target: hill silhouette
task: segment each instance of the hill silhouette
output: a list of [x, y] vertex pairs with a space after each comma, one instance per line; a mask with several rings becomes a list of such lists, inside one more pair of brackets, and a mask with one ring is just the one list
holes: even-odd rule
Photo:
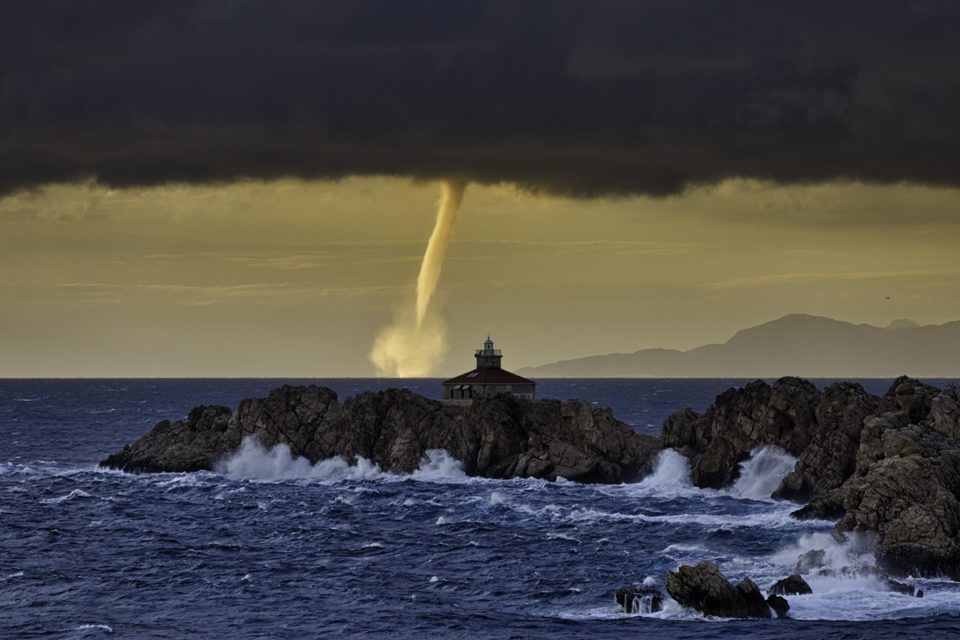
[[687, 351], [656, 349], [592, 356], [519, 369], [521, 375], [539, 377], [776, 377], [786, 375], [806, 377], [891, 377], [907, 372], [914, 376], [935, 377], [960, 376], [960, 321], [921, 326], [908, 320], [897, 320], [886, 328], [846, 322], [825, 317], [802, 314], [792, 314], [757, 326], [741, 330], [723, 344], [709, 344]]

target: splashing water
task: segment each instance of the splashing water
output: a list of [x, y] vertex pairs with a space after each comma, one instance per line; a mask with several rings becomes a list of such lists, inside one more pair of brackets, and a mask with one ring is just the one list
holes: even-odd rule
[[777, 446], [763, 446], [752, 451], [750, 457], [742, 463], [740, 476], [730, 490], [731, 495], [743, 499], [766, 500], [771, 499], [771, 494], [776, 490], [783, 478], [793, 470], [797, 462], [796, 458]]
[[304, 457], [294, 456], [287, 444], [280, 444], [268, 449], [252, 436], [243, 438], [240, 449], [216, 465], [216, 472], [231, 478], [267, 481], [314, 480], [326, 483], [357, 481], [400, 481], [410, 479], [423, 482], [444, 483], [454, 483], [474, 481], [463, 472], [461, 463], [452, 457], [444, 450], [427, 450], [420, 462], [420, 467], [408, 476], [383, 471], [380, 466], [362, 457], [358, 457], [356, 463], [352, 465], [341, 457], [337, 457], [321, 460], [314, 464]]
[[664, 449], [658, 454], [653, 473], [631, 488], [634, 491], [642, 493], [651, 493], [664, 496], [687, 492], [696, 491], [692, 483], [689, 462], [687, 458], [672, 449]]

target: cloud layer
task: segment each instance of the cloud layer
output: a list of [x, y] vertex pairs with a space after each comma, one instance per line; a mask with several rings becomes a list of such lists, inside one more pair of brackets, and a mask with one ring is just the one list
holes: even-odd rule
[[955, 67], [960, 55], [960, 4], [940, 0], [832, 2], [575, 0], [527, 1], [329, 0], [324, 2], [211, 0], [153, 2], [37, 0], [0, 5], [0, 194], [51, 182], [95, 179], [116, 186], [292, 177], [321, 178], [373, 174], [515, 183], [531, 190], [578, 196], [638, 193], [661, 195], [735, 176], [799, 183], [835, 179], [956, 185], [960, 178], [960, 88]]

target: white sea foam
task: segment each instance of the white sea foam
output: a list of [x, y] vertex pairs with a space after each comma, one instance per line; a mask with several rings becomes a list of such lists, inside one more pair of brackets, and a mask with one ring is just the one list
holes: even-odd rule
[[492, 505], [500, 505], [505, 504], [509, 502], [509, 497], [505, 494], [499, 491], [495, 491], [490, 494], [489, 499], [489, 503]]
[[437, 483], [456, 483], [477, 481], [465, 475], [461, 463], [442, 450], [428, 450], [421, 461], [419, 469], [408, 475], [386, 472], [378, 465], [360, 456], [353, 465], [340, 457], [329, 458], [313, 464], [306, 458], [293, 455], [288, 445], [280, 444], [268, 449], [260, 444], [255, 437], [247, 436], [242, 442], [239, 450], [218, 463], [215, 468], [218, 473], [235, 478], [264, 481], [310, 480], [331, 483], [350, 481], [383, 481], [392, 482], [408, 480]]
[[754, 449], [749, 458], [740, 465], [740, 477], [730, 489], [729, 494], [737, 498], [757, 500], [770, 500], [771, 496], [785, 476], [789, 474], [795, 467], [797, 459], [779, 447], [769, 445]]
[[111, 626], [104, 624], [82, 624], [75, 628], [79, 631], [92, 630], [103, 631], [107, 633], [113, 633], [113, 629]]
[[57, 504], [76, 499], [92, 498], [92, 495], [80, 489], [74, 489], [67, 494], [53, 498], [41, 499], [39, 503], [46, 504]]
[[770, 556], [767, 560], [777, 566], [794, 569], [802, 556], [809, 552], [823, 551], [822, 567], [812, 569], [811, 574], [840, 574], [849, 576], [875, 571], [875, 546], [873, 537], [865, 533], [849, 534], [844, 541], [839, 541], [826, 531], [801, 535], [796, 541]]
[[865, 534], [850, 534], [841, 542], [825, 531], [800, 535], [796, 541], [769, 556], [757, 558], [738, 556], [721, 563], [720, 567], [727, 577], [735, 580], [749, 576], [765, 591], [776, 581], [796, 571], [798, 561], [804, 553], [822, 551], [822, 563], [809, 569], [803, 577], [811, 587], [813, 594], [788, 596], [791, 618], [809, 620], [847, 620], [851, 621], [924, 617], [945, 613], [960, 614], [957, 584], [950, 581], [907, 579], [899, 580], [926, 591], [923, 599], [891, 591], [886, 582], [886, 578], [875, 562], [873, 537]]
[[541, 521], [572, 523], [617, 522], [665, 523], [674, 524], [697, 524], [711, 529], [724, 528], [764, 527], [770, 529], [781, 529], [792, 530], [809, 528], [811, 523], [794, 519], [789, 515], [796, 507], [792, 504], [777, 504], [766, 510], [752, 513], [674, 513], [658, 515], [643, 513], [626, 513], [614, 511], [605, 511], [587, 507], [563, 506], [551, 503], [536, 507], [521, 503], [505, 503], [510, 509]]
[[452, 457], [445, 450], [439, 449], [427, 450], [423, 458], [420, 462], [420, 467], [410, 477], [417, 481], [440, 483], [460, 483], [470, 480], [463, 470], [461, 462]]

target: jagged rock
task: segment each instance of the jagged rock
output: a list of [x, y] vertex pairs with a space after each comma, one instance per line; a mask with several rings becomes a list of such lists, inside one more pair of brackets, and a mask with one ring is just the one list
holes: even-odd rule
[[651, 588], [624, 587], [617, 590], [615, 596], [617, 604], [620, 605], [625, 613], [639, 614], [653, 613], [662, 610], [663, 595], [659, 590]]
[[779, 380], [772, 387], [760, 379], [739, 389], [729, 389], [717, 397], [713, 405], [702, 415], [688, 409], [674, 414], [665, 421], [662, 432], [663, 446], [677, 449], [682, 454], [690, 458], [692, 481], [699, 487], [719, 488], [731, 484], [738, 476], [740, 462], [747, 458], [753, 449], [764, 444], [774, 444], [794, 455], [799, 455], [809, 444], [816, 421], [815, 410], [819, 394], [815, 386], [807, 381], [797, 378], [786, 377]]
[[841, 490], [845, 514], [835, 528], [839, 531], [875, 531], [878, 535], [878, 558], [886, 569], [896, 574], [943, 574], [960, 579], [960, 441], [945, 437], [926, 422], [919, 425], [884, 429], [873, 435], [876, 459], [858, 470]]
[[776, 582], [767, 594], [772, 595], [802, 595], [812, 593], [812, 590], [808, 583], [798, 574], [794, 574]]
[[582, 401], [523, 401], [508, 395], [478, 400], [470, 405], [447, 405], [401, 389], [355, 395], [341, 404], [332, 390], [316, 386], [282, 386], [263, 398], [242, 400], [235, 413], [224, 407], [202, 407], [192, 410], [185, 421], [159, 423], [149, 434], [103, 461], [103, 466], [134, 472], [210, 470], [221, 459], [237, 450], [245, 436], [255, 436], [266, 448], [285, 443], [293, 454], [315, 461], [338, 456], [353, 462], [361, 456], [392, 472], [413, 472], [429, 449], [442, 449], [461, 462], [467, 474], [498, 478], [515, 477], [565, 478], [587, 482], [622, 482], [648, 473], [660, 448], [658, 439], [636, 433], [628, 426], [616, 420], [609, 409], [597, 409]]
[[930, 412], [933, 398], [940, 393], [940, 389], [905, 376], [899, 376], [891, 385], [884, 398], [890, 409], [894, 411], [907, 423], [917, 423], [926, 419]]
[[858, 383], [840, 382], [831, 385], [824, 390], [820, 397], [815, 410], [816, 422], [813, 426], [809, 445], [801, 452], [795, 469], [783, 479], [772, 497], [803, 502], [814, 496], [841, 486], [855, 469], [864, 419], [877, 412], [881, 400], [867, 393]]
[[766, 599], [767, 604], [776, 614], [778, 618], [785, 618], [790, 608], [787, 600], [779, 595], [771, 595]]
[[694, 608], [707, 615], [736, 618], [771, 618], [770, 608], [756, 584], [746, 578], [735, 586], [730, 583], [713, 563], [703, 560], [694, 567], [683, 565], [676, 571], [667, 573], [666, 588], [671, 597], [683, 606]]
[[167, 420], [161, 421], [145, 436], [132, 445], [127, 445], [121, 451], [111, 455], [100, 464], [105, 467], [123, 469], [129, 465], [142, 472], [194, 472], [211, 468], [211, 454], [218, 457], [236, 449], [240, 444], [240, 437], [228, 429], [232, 411], [227, 407], [215, 406], [200, 406], [190, 411], [186, 422], [171, 423]]
[[960, 440], [960, 388], [953, 386], [947, 386], [942, 393], [932, 399], [930, 415], [934, 429], [951, 439]]

